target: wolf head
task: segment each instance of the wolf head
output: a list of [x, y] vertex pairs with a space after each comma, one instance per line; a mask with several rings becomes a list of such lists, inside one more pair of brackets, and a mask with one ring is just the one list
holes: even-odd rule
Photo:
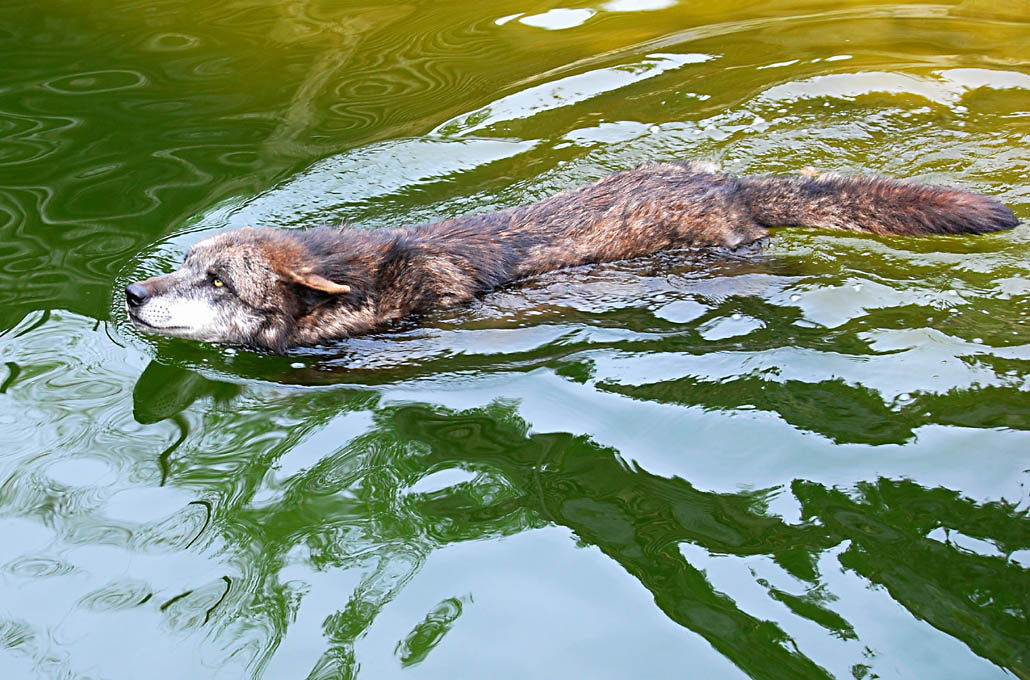
[[329, 279], [321, 269], [323, 265], [302, 239], [287, 231], [247, 228], [220, 234], [197, 243], [190, 251], [178, 271], [129, 284], [125, 289], [127, 314], [137, 329], [149, 333], [206, 341], [248, 345], [278, 351], [298, 343], [297, 333], [317, 310], [344, 302], [361, 303], [349, 284]]

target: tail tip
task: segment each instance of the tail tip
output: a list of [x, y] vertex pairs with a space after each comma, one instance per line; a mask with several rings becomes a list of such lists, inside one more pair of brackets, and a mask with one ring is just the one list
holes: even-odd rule
[[1020, 223], [1011, 210], [995, 198], [978, 194], [963, 193], [956, 202], [954, 213], [964, 223], [961, 232], [984, 233], [1008, 230], [1016, 227]]

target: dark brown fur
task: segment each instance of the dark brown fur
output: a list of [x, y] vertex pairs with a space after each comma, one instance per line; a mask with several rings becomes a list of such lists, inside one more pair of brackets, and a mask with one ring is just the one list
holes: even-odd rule
[[[887, 179], [827, 175], [816, 177], [739, 177], [718, 173], [700, 164], [652, 164], [612, 175], [591, 185], [561, 193], [532, 205], [393, 230], [319, 229], [296, 232], [251, 228], [219, 234], [194, 246], [180, 271], [130, 286], [129, 313], [141, 328], [153, 332], [257, 346], [277, 351], [365, 333], [389, 321], [430, 308], [460, 303], [514, 280], [560, 268], [636, 257], [672, 247], [719, 247], [732, 249], [768, 237], [767, 228], [802, 225], [886, 234], [947, 234], [992, 232], [1018, 225], [1010, 210], [991, 198], [966, 192]], [[218, 332], [188, 332], [146, 322], [145, 308], [151, 299], [176, 289], [175, 296], [192, 295], [190, 305], [237, 305], [211, 322], [204, 307], [205, 328], [213, 324]], [[199, 297], [215, 275], [225, 284], [207, 298]]]

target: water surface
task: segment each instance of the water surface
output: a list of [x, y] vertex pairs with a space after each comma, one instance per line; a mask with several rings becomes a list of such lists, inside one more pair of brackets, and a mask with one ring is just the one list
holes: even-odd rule
[[[4, 678], [212, 678], [477, 677], [1030, 678], [1030, 282], [1030, 17], [1020, 3], [847, 1], [518, 3], [138, 2], [8, 3], [0, 10], [0, 664]], [[417, 222], [522, 204], [647, 160], [709, 159], [736, 173], [875, 172], [996, 194], [1025, 224], [1003, 235], [910, 239], [782, 229], [762, 251], [719, 255], [679, 252], [549, 274], [369, 337], [281, 356], [138, 335], [122, 318], [120, 288], [135, 278], [173, 269], [190, 243], [224, 228], [349, 223], [356, 229]]]

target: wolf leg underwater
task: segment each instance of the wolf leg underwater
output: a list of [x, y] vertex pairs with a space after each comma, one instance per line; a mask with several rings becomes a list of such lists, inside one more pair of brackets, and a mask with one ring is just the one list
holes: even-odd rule
[[391, 321], [436, 307], [460, 303], [510, 282], [560, 268], [632, 258], [674, 247], [734, 249], [761, 240], [775, 227], [806, 226], [882, 234], [921, 235], [983, 233], [1013, 228], [1019, 223], [1009, 209], [993, 198], [959, 190], [875, 177], [825, 175], [814, 177], [732, 176], [700, 163], [647, 165], [610, 175], [591, 185], [566, 191], [536, 203], [485, 214], [399, 228], [374, 230], [319, 228], [303, 231], [246, 228], [217, 234], [193, 245], [178, 271], [131, 284], [125, 289], [127, 314], [137, 328], [148, 333], [250, 346], [279, 352], [367, 333]]

